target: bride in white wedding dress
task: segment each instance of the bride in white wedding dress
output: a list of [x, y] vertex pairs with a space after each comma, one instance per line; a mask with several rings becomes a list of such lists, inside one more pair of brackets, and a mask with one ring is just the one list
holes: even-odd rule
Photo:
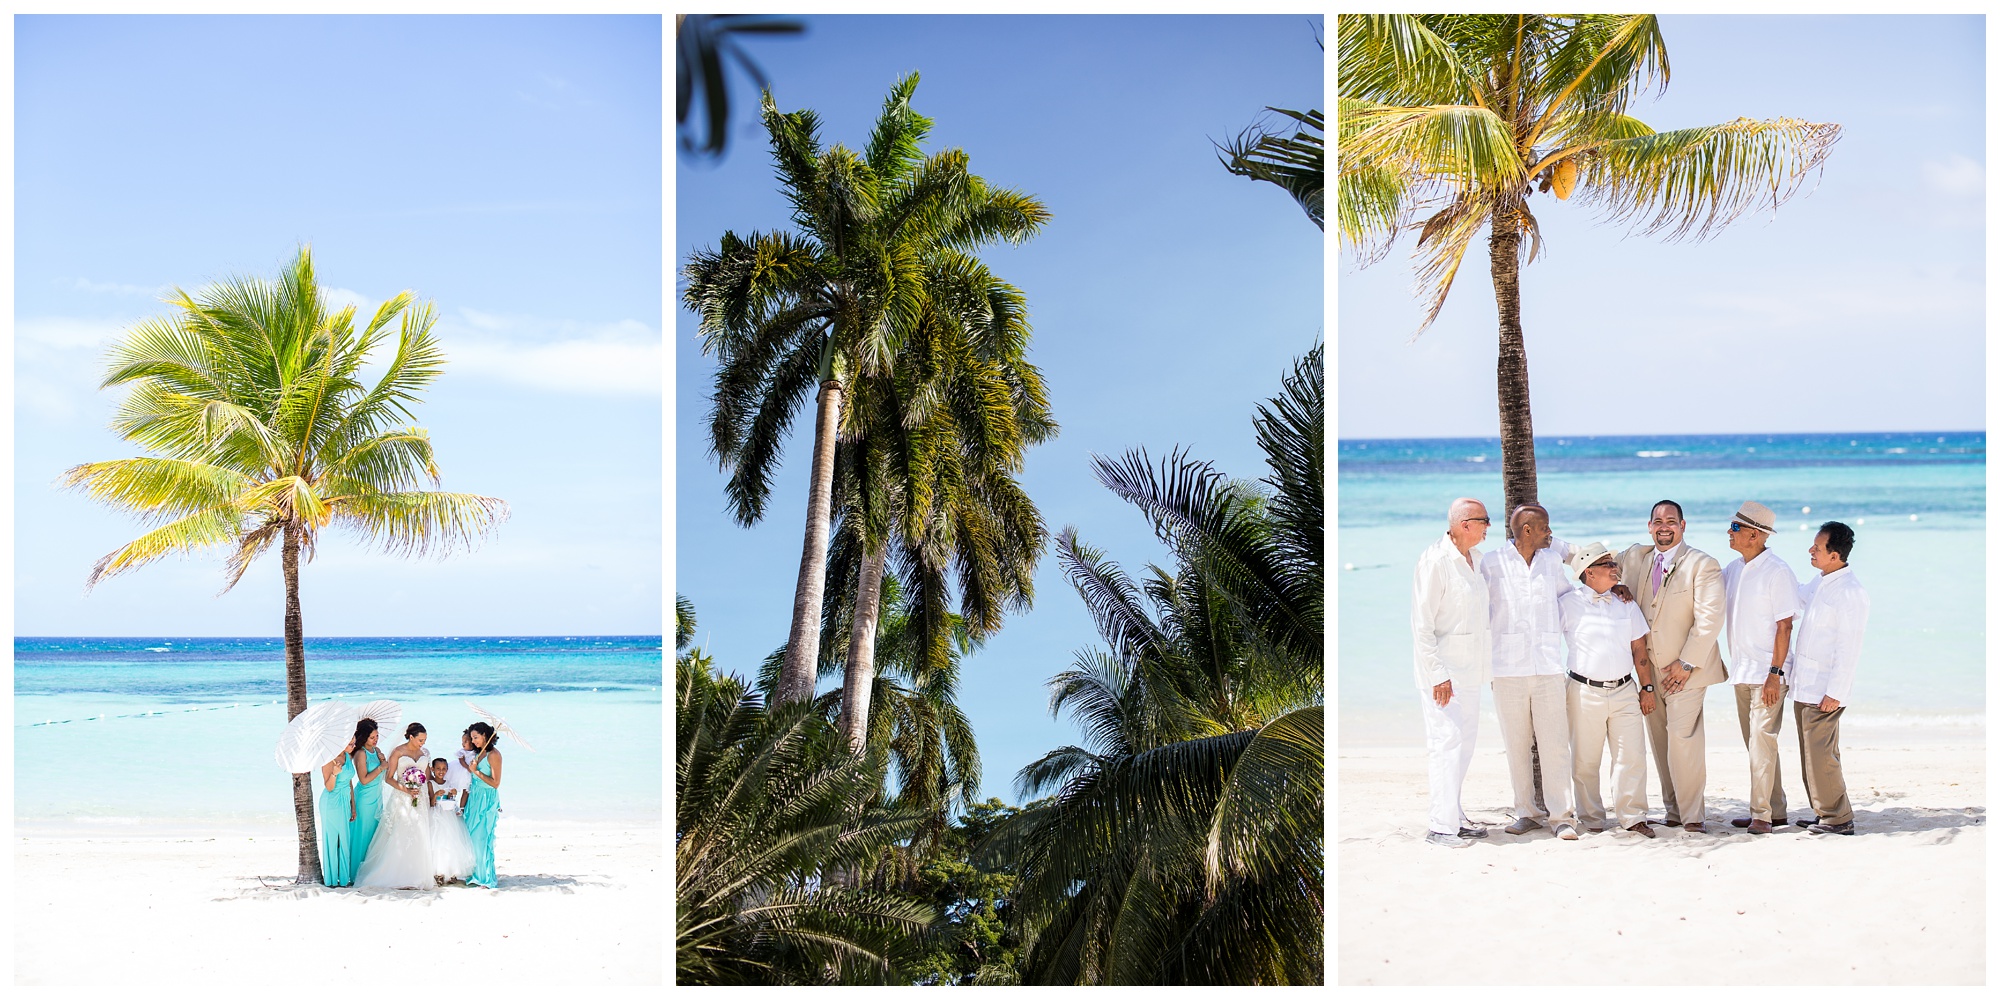
[[406, 742], [392, 750], [386, 770], [387, 784], [381, 792], [381, 821], [356, 874], [354, 886], [369, 887], [433, 889], [436, 885], [432, 857], [430, 803], [425, 784], [412, 787], [403, 780], [402, 773], [425, 759], [422, 750], [427, 735], [423, 725], [412, 723], [406, 730]]

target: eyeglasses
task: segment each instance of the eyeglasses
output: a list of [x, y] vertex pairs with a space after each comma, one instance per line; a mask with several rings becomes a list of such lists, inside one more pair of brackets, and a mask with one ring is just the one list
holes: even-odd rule
[[1490, 525], [1492, 521], [1487, 517], [1477, 517], [1475, 518], [1469, 518], [1461, 519], [1461, 523], [1466, 523], [1477, 522]]

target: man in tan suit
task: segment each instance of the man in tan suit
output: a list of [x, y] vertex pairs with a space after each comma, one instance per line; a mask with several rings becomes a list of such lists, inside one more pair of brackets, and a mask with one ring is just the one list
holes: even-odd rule
[[1705, 832], [1705, 741], [1703, 710], [1706, 688], [1728, 678], [1717, 646], [1724, 619], [1725, 591], [1720, 565], [1714, 557], [1684, 544], [1685, 520], [1679, 504], [1667, 499], [1654, 504], [1647, 527], [1653, 543], [1630, 546], [1617, 557], [1622, 581], [1633, 589], [1650, 630], [1645, 639], [1664, 694], [1661, 709], [1645, 717], [1666, 811], [1664, 823], [1697, 833]]

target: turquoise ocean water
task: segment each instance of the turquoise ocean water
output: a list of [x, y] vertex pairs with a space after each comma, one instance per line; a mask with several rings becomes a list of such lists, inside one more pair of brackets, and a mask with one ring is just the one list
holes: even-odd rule
[[[18, 827], [60, 831], [290, 825], [290, 779], [273, 759], [273, 746], [286, 721], [282, 640], [274, 638], [22, 638], [15, 639], [15, 816]], [[404, 706], [403, 722], [422, 722], [431, 733], [430, 749], [457, 748], [459, 731], [477, 719], [467, 700], [505, 718], [535, 746], [533, 752], [507, 741], [502, 799], [508, 817], [543, 821], [659, 821], [662, 814], [663, 703], [662, 644], [659, 636], [579, 636], [575, 637], [416, 637], [307, 639], [306, 664], [310, 701], [395, 699]], [[385, 747], [401, 742], [401, 730], [382, 739]]]
[[[1871, 614], [1846, 732], [1894, 731], [1983, 740], [1985, 690], [1985, 442], [1983, 432], [1542, 437], [1536, 442], [1540, 499], [1550, 510], [1556, 535], [1572, 542], [1605, 541], [1615, 550], [1642, 540], [1651, 505], [1662, 498], [1682, 503], [1689, 522], [1687, 542], [1727, 563], [1736, 557], [1725, 541], [1728, 519], [1744, 500], [1759, 500], [1777, 513], [1781, 523], [1771, 545], [1801, 579], [1813, 572], [1805, 554], [1818, 523], [1839, 519], [1857, 530], [1852, 568], [1871, 594]], [[1422, 745], [1408, 622], [1412, 570], [1416, 556], [1443, 533], [1446, 507], [1459, 495], [1482, 499], [1500, 521], [1503, 498], [1498, 439], [1357, 440], [1340, 440], [1337, 485], [1339, 596], [1337, 683], [1342, 745]], [[1708, 699], [1718, 731], [1735, 734], [1733, 700], [1719, 685]], [[1503, 526], [1497, 522], [1480, 552], [1505, 544]], [[1481, 737], [1493, 732], [1489, 693]]]

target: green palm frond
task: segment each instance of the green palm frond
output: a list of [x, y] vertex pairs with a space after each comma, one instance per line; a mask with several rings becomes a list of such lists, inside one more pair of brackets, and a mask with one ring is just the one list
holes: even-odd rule
[[1221, 146], [1223, 166], [1233, 174], [1276, 184], [1292, 196], [1315, 224], [1324, 229], [1324, 114], [1320, 111], [1301, 112], [1280, 108], [1266, 108], [1270, 112], [1290, 118], [1300, 126], [1288, 136], [1261, 125], [1252, 125], [1230, 142]]

